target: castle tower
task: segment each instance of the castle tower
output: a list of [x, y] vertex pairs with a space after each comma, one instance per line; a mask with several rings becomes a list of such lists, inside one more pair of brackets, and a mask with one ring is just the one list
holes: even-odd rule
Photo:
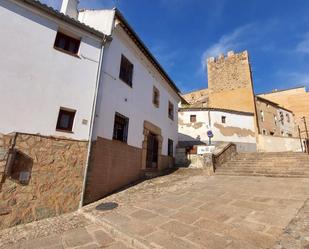
[[212, 57], [207, 60], [208, 79], [209, 99], [209, 107], [243, 111], [255, 113], [255, 104], [251, 71], [249, 60], [248, 52], [246, 51], [240, 53], [236, 53], [229, 51], [227, 57], [221, 55], [217, 58]]

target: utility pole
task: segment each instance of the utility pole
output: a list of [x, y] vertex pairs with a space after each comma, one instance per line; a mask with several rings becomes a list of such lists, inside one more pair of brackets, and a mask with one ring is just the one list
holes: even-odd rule
[[302, 138], [301, 137], [301, 133], [299, 125], [298, 126], [298, 132], [300, 141], [301, 147], [302, 152], [305, 152], [303, 146]]
[[303, 117], [305, 129], [306, 135], [306, 146], [307, 152], [309, 155], [309, 138], [307, 126], [306, 121], [306, 117], [305, 116]]

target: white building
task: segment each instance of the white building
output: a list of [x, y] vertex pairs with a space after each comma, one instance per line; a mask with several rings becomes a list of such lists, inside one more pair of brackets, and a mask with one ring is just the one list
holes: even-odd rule
[[60, 137], [77, 141], [92, 141], [85, 164], [86, 170], [83, 200], [87, 203], [98, 199], [138, 179], [147, 171], [159, 171], [172, 166], [175, 148], [178, 142], [178, 104], [181, 98], [177, 87], [118, 10], [86, 10], [78, 11], [78, 0], [63, 0], [61, 13], [35, 0], [0, 0], [0, 11], [1, 35], [2, 59], [0, 63], [0, 113], [1, 117], [0, 134], [6, 134], [14, 132], [26, 133], [32, 135]]
[[[179, 90], [117, 9], [111, 10], [84, 10], [79, 13], [79, 20], [100, 31], [111, 35], [112, 39], [105, 47], [98, 99], [96, 111], [96, 116], [93, 134], [94, 146], [93, 162], [90, 168], [87, 179], [89, 179], [86, 191], [87, 195], [86, 202], [97, 199], [109, 192], [115, 190], [117, 183], [126, 184], [139, 177], [141, 170], [161, 170], [172, 165], [175, 148], [178, 142], [177, 126], [178, 120], [177, 111], [180, 100]], [[116, 125], [120, 131], [120, 138], [115, 130]]]
[[[256, 142], [254, 120], [254, 115], [251, 113], [214, 108], [179, 108], [179, 115], [178, 127], [179, 135], [179, 142], [180, 146], [189, 147], [196, 145], [209, 145], [210, 142], [213, 145], [223, 142], [231, 142], [237, 144], [237, 151], [256, 151]], [[208, 134], [211, 130], [212, 135], [210, 141]]]
[[[1, 36], [0, 43], [1, 49], [0, 72], [0, 133], [21, 132], [44, 135], [61, 136], [81, 140], [88, 140], [91, 122], [92, 107], [94, 100], [101, 51], [106, 35], [43, 5], [36, 1], [6, 0], [0, 0], [0, 10]], [[74, 116], [74, 120], [66, 128], [56, 123], [62, 114]], [[69, 47], [63, 47], [62, 42], [67, 43]], [[63, 123], [68, 116], [63, 116]]]

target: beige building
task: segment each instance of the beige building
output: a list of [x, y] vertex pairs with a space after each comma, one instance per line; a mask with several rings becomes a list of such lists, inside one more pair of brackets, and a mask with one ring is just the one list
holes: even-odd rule
[[258, 121], [259, 133], [263, 135], [280, 136], [292, 137], [298, 135], [296, 134], [294, 116], [293, 112], [289, 110], [279, 106], [278, 104], [258, 96], [256, 96], [256, 104]]
[[260, 94], [259, 96], [269, 100], [277, 103], [281, 106], [286, 108], [292, 111], [295, 115], [295, 121], [297, 125], [299, 125], [301, 132], [302, 137], [306, 137], [304, 123], [304, 117], [306, 118], [308, 125], [309, 123], [309, 92], [307, 92], [305, 87], [303, 86], [301, 87], [283, 90], [274, 90], [274, 91], [270, 93]]

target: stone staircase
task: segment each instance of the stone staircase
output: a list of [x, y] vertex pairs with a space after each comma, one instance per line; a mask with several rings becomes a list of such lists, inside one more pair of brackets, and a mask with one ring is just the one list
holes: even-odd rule
[[282, 177], [304, 177], [309, 178], [309, 155], [304, 153], [284, 152], [278, 153], [239, 153], [232, 159], [216, 169], [215, 173], [218, 175], [252, 176]]

